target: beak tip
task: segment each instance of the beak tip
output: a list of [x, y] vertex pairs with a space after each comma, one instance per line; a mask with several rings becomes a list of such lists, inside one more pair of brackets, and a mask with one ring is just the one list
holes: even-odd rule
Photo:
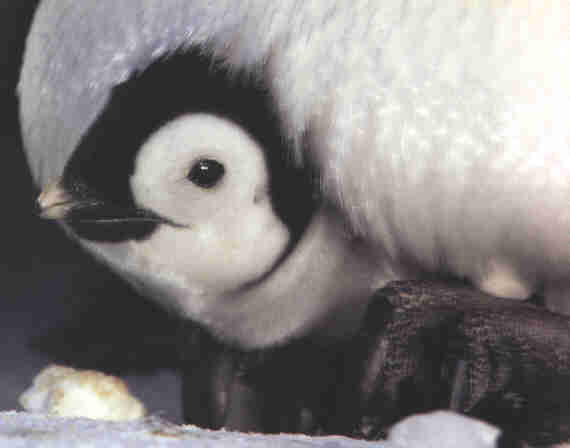
[[38, 216], [45, 219], [54, 219], [56, 220], [63, 219], [71, 207], [71, 201], [68, 195], [58, 182], [52, 182], [45, 187], [37, 198], [34, 207]]

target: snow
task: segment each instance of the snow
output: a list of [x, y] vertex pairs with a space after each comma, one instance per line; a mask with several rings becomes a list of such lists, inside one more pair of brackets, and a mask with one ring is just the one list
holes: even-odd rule
[[203, 430], [193, 426], [177, 426], [154, 417], [132, 422], [112, 422], [79, 418], [61, 418], [29, 413], [8, 412], [0, 414], [0, 447], [20, 447], [41, 446], [46, 448], [85, 447], [123, 448], [144, 446], [163, 447], [172, 447], [193, 446], [223, 448], [251, 447], [300, 448], [306, 447], [343, 448], [389, 447], [389, 445], [352, 440], [342, 437], [332, 437], [314, 438], [298, 435], [269, 435], [247, 434], [223, 431], [215, 431]]
[[428, 414], [418, 415], [406, 418], [394, 427], [390, 434], [390, 439], [397, 447], [414, 448], [437, 448], [450, 447], [473, 448], [494, 447], [496, 441], [500, 434], [498, 429], [484, 422], [446, 411], [437, 411]]
[[388, 441], [370, 442], [356, 440], [338, 436], [316, 437], [283, 434], [277, 435], [246, 434], [221, 430], [217, 431], [204, 430], [190, 425], [178, 426], [156, 417], [124, 422], [113, 422], [80, 418], [69, 418], [53, 417], [40, 414], [11, 411], [0, 413], [0, 447], [19, 448], [23, 447], [62, 448], [72, 447], [97, 448], [166, 447], [170, 448], [195, 446], [211, 448], [269, 447], [276, 448], [455, 448], [493, 448], [500, 431], [487, 424], [459, 415], [443, 411], [409, 417], [395, 426]]

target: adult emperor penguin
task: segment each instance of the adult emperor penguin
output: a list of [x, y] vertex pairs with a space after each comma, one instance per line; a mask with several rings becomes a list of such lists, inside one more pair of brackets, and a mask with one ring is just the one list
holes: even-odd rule
[[[570, 107], [570, 8], [565, 0], [482, 1], [298, 1], [163, 0], [77, 2], [72, 0], [43, 0], [38, 9], [28, 40], [19, 88], [23, 133], [30, 166], [39, 185], [48, 188], [40, 199], [45, 215], [63, 219], [84, 245], [148, 293], [212, 329], [219, 337], [246, 347], [268, 346], [317, 329], [323, 334], [343, 334], [357, 323], [370, 291], [392, 279], [443, 274], [463, 278], [492, 295], [522, 298], [541, 292], [550, 308], [567, 312], [570, 295], [570, 128], [566, 114]], [[246, 97], [209, 105], [202, 77], [189, 73], [175, 82], [177, 94], [168, 93], [170, 80], [147, 84], [133, 95], [128, 86], [154, 67], [186, 57], [220, 72], [226, 85], [258, 82], [269, 105], [267, 112], [280, 138], [265, 141], [255, 120], [245, 120], [253, 106]], [[262, 154], [291, 151], [298, 163], [314, 166], [324, 204], [296, 236], [273, 202]], [[168, 110], [172, 98], [185, 100]], [[137, 107], [122, 106], [137, 97]]]

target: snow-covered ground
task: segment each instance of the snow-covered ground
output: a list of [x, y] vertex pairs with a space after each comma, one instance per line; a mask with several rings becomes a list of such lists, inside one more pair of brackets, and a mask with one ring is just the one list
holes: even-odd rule
[[389, 440], [384, 442], [366, 442], [336, 436], [322, 437], [311, 437], [296, 435], [266, 435], [204, 430], [191, 426], [176, 426], [157, 418], [150, 418], [124, 423], [110, 422], [77, 418], [73, 419], [65, 419], [32, 414], [11, 412], [12, 413], [0, 413], [0, 447], [21, 448], [25, 447], [60, 448], [74, 447], [105, 448], [164, 447], [172, 448], [185, 447], [238, 448], [242, 447], [255, 448], [267, 447], [276, 448], [469, 448], [493, 448], [500, 431], [486, 424], [460, 416], [444, 412], [440, 412], [408, 418], [394, 428]]

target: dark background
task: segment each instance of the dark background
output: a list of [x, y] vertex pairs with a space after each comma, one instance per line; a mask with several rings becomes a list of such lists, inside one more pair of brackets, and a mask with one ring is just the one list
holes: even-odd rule
[[175, 421], [181, 420], [179, 381], [177, 376], [176, 336], [177, 322], [160, 309], [139, 297], [106, 269], [93, 261], [65, 236], [56, 224], [40, 220], [35, 214], [34, 201], [38, 193], [32, 181], [21, 146], [18, 118], [16, 88], [26, 35], [38, 0], [0, 0], [0, 147], [2, 151], [0, 194], [1, 211], [0, 244], [2, 259], [0, 272], [0, 410], [18, 409], [17, 397], [26, 389], [36, 374], [49, 363], [55, 362], [81, 368], [94, 368], [121, 376], [127, 380], [131, 389], [145, 404], [150, 412]]

